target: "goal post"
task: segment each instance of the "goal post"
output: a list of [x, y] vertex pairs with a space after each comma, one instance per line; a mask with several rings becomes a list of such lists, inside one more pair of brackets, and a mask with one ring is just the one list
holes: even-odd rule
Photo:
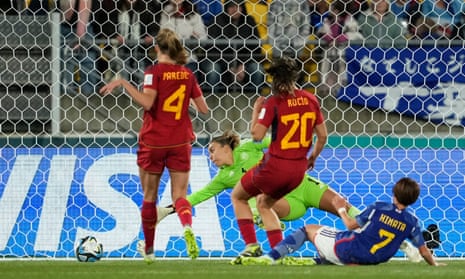
[[[143, 238], [140, 222], [141, 189], [136, 161], [137, 135], [142, 123], [142, 110], [123, 90], [104, 97], [97, 93], [84, 94], [76, 84], [87, 79], [70, 53], [63, 53], [60, 30], [61, 16], [53, 11], [41, 16], [22, 13], [11, 14], [0, 11], [0, 205], [0, 258], [74, 258], [74, 246], [82, 236], [93, 235], [103, 244], [105, 258], [115, 259], [140, 257], [136, 250], [137, 241]], [[465, 77], [463, 40], [447, 41], [404, 42], [403, 47], [374, 45], [362, 42], [338, 45], [338, 50], [329, 50], [322, 40], [312, 34], [304, 39], [310, 52], [301, 60], [303, 77], [298, 85], [316, 95], [321, 104], [330, 136], [328, 143], [310, 174], [328, 184], [360, 209], [377, 200], [390, 201], [392, 185], [401, 177], [410, 176], [421, 184], [420, 198], [411, 208], [425, 229], [431, 224], [439, 225], [441, 245], [433, 250], [436, 256], [444, 258], [463, 258], [465, 253], [464, 231], [465, 185], [464, 91]], [[249, 139], [249, 125], [254, 101], [263, 91], [237, 81], [226, 85], [225, 92], [212, 92], [217, 84], [209, 84], [202, 69], [198, 68], [199, 80], [211, 111], [206, 117], [191, 111], [196, 138], [193, 149], [189, 193], [199, 190], [209, 182], [218, 170], [209, 159], [207, 146], [210, 139], [230, 129]], [[200, 258], [236, 257], [244, 247], [236, 222], [230, 198], [230, 191], [225, 191], [194, 208], [193, 228], [201, 249]], [[131, 41], [122, 46], [113, 40], [105, 40], [94, 36], [87, 47], [99, 54], [92, 65], [103, 83], [124, 75], [125, 71], [137, 73], [142, 70], [129, 56], [121, 56], [120, 48], [126, 47], [134, 51], [139, 41]], [[157, 258], [175, 258], [187, 256], [177, 215], [171, 215], [157, 226], [155, 250]], [[306, 224], [315, 223], [343, 228], [342, 222], [334, 216], [316, 209], [309, 209], [303, 218], [286, 223], [285, 235]], [[208, 38], [200, 40], [183, 40], [187, 49], [193, 44], [197, 58], [219, 63], [219, 55], [209, 55], [211, 45], [230, 46], [238, 40], [216, 40]], [[262, 34], [260, 44], [267, 50], [249, 58], [266, 69], [270, 62], [270, 44]], [[164, 205], [171, 204], [169, 175], [164, 172], [161, 182], [158, 203]], [[261, 6], [253, 14], [262, 32], [266, 23], [263, 17], [270, 1], [259, 1]], [[307, 243], [296, 255], [314, 256], [317, 250]], [[264, 231], [257, 228], [257, 235], [265, 251], [269, 249]], [[335, 70], [336, 82], [327, 88], [328, 67]], [[73, 80], [69, 84], [62, 81], [65, 71]], [[153, 49], [141, 57], [153, 59]], [[253, 8], [256, 1], [247, 1], [248, 10]], [[261, 86], [269, 89], [269, 76]], [[298, 49], [290, 46], [289, 50], [296, 56]], [[238, 41], [247, 47], [251, 41]], [[239, 61], [239, 57], [231, 57], [231, 62]], [[400, 251], [395, 258], [405, 257]]]

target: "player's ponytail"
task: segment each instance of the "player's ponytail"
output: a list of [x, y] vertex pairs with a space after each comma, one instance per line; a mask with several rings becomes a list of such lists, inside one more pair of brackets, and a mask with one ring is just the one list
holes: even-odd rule
[[161, 52], [166, 54], [178, 64], [183, 65], [187, 64], [188, 55], [180, 40], [174, 31], [170, 29], [165, 28], [160, 30], [156, 37], [156, 42]]
[[275, 58], [272, 63], [267, 72], [272, 78], [272, 90], [273, 94], [284, 95], [294, 95], [295, 82], [297, 81], [299, 74], [299, 69], [295, 60], [285, 56], [281, 57]]

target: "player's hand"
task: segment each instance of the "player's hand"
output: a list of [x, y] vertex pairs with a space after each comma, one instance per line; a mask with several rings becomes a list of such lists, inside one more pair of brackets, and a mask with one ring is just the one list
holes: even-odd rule
[[307, 166], [307, 170], [312, 170], [314, 168], [316, 159], [314, 155], [313, 157], [313, 153], [308, 159]]
[[122, 85], [120, 80], [114, 80], [102, 87], [99, 92], [104, 96], [112, 93], [113, 90], [118, 87]]

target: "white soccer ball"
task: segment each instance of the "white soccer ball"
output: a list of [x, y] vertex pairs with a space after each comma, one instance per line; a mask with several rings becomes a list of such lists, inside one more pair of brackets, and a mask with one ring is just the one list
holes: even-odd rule
[[96, 238], [92, 236], [87, 236], [81, 239], [76, 247], [75, 252], [77, 259], [80, 262], [94, 262], [100, 260], [103, 255], [103, 246], [102, 244], [98, 242]]

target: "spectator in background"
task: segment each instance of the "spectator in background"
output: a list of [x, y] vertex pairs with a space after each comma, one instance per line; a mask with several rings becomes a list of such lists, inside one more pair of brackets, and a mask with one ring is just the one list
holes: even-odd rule
[[303, 50], [310, 33], [310, 26], [308, 18], [309, 10], [308, 0], [284, 0], [282, 1], [272, 1], [269, 7], [269, 11], [267, 19], [268, 23], [268, 39], [273, 48], [273, 57], [279, 57], [285, 55], [296, 58], [296, 51], [298, 56]]
[[353, 16], [354, 18], [358, 20], [359, 16], [369, 10], [369, 2], [372, 0], [351, 0], [349, 8], [350, 8], [350, 12]]
[[390, 10], [389, 0], [370, 0], [369, 9], [358, 17], [359, 29], [365, 40], [367, 45], [373, 46], [371, 45], [386, 47], [392, 46], [396, 40], [402, 39], [406, 39], [407, 28], [403, 26], [401, 22]]
[[193, 0], [192, 2], [196, 8], [196, 9], [201, 16], [204, 23], [207, 27], [213, 23], [216, 16], [223, 12], [223, 5], [221, 0]]
[[118, 35], [118, 16], [119, 12], [117, 8], [117, 1], [111, 0], [101, 0], [98, 4], [94, 13], [95, 17], [93, 24], [95, 35], [99, 46], [102, 51], [102, 55], [98, 58], [96, 67], [100, 74], [102, 80], [108, 81], [114, 78], [115, 74], [113, 68], [112, 70], [109, 64], [116, 60], [116, 50], [111, 40], [116, 40], [116, 36]]
[[341, 0], [334, 0], [330, 5], [330, 10], [329, 15], [325, 17], [323, 25], [318, 31], [321, 38], [326, 44], [322, 45], [323, 51], [323, 57], [320, 64], [320, 70], [322, 85], [320, 89], [322, 94], [335, 94], [339, 88], [346, 83], [345, 70], [344, 51], [347, 46], [348, 41], [353, 40], [361, 40], [364, 38], [358, 30], [358, 24], [349, 11], [349, 6], [351, 4]]
[[268, 35], [268, 41], [272, 47], [272, 58], [279, 57], [284, 55], [295, 58], [299, 68], [301, 69], [299, 78], [297, 82], [301, 85], [306, 81], [309, 74], [304, 68], [306, 63], [311, 63], [310, 53], [307, 47], [307, 41], [310, 35], [310, 23], [308, 17], [310, 13], [310, 6], [308, 0], [285, 0], [281, 1], [271, 1], [267, 17]]
[[45, 0], [31, 0], [29, 1], [25, 1], [25, 10], [26, 14], [43, 15], [47, 15], [51, 9], [51, 4], [53, 4], [53, 1]]
[[[181, 40], [183, 41], [191, 39], [200, 40], [207, 39], [207, 32], [206, 27], [200, 15], [196, 10], [194, 5], [188, 0], [165, 0], [163, 7], [163, 11], [161, 16], [160, 25], [161, 28], [167, 28], [176, 32]], [[189, 41], [187, 44], [190, 51], [190, 56], [186, 66], [192, 70], [196, 74], [198, 79], [200, 79], [198, 72], [199, 67], [197, 55], [195, 53], [195, 48], [200, 46], [200, 42], [194, 42], [189, 45]]]
[[409, 37], [415, 33], [415, 23], [420, 16], [421, 18], [420, 6], [418, 0], [392, 0], [390, 7], [391, 11], [400, 21], [405, 28], [407, 28]]
[[[98, 37], [107, 40], [112, 39], [116, 44], [116, 51], [117, 57], [110, 59], [111, 70], [116, 74], [129, 81], [134, 85], [140, 84], [145, 68], [153, 64], [150, 53], [153, 48], [154, 38], [160, 29], [161, 5], [158, 0], [122, 0], [118, 1], [108, 0], [103, 0], [100, 7], [96, 12], [95, 30]], [[110, 50], [114, 48], [109, 41], [105, 49]]]
[[430, 18], [426, 18], [422, 16], [422, 17], [418, 18], [416, 22], [415, 23], [415, 27], [414, 32], [411, 38], [413, 39], [426, 40], [430, 40], [445, 39], [448, 37], [444, 37], [444, 33], [442, 28], [437, 24], [436, 24], [434, 20]]
[[318, 33], [320, 28], [323, 27], [324, 20], [329, 14], [329, 4], [327, 0], [308, 0], [310, 12], [310, 18], [311, 32], [312, 34], [316, 34]]
[[16, 0], [11, 0], [13, 1], [0, 1], [0, 11], [5, 14], [8, 15], [17, 15], [18, 13], [18, 8]]
[[432, 24], [427, 24], [427, 25], [436, 30], [442, 33], [442, 35], [437, 34], [440, 38], [453, 39], [457, 37], [458, 31], [460, 27], [463, 23], [463, 14], [465, 11], [465, 2], [462, 0], [424, 0], [421, 4], [421, 11], [425, 19], [431, 19], [430, 23], [434, 22], [433, 26], [430, 26]]
[[[61, 52], [63, 62], [62, 67], [63, 70], [61, 79], [65, 90], [71, 90], [72, 93], [81, 93], [86, 95], [90, 95], [98, 92], [97, 86], [101, 77], [96, 70], [95, 62], [98, 58], [94, 37], [93, 24], [91, 24], [93, 19], [92, 10], [92, 0], [75, 0], [67, 1], [61, 0], [58, 7], [62, 14], [61, 29]], [[74, 74], [77, 70], [77, 75]]]
[[201, 64], [201, 69], [205, 74], [208, 85], [213, 87], [214, 92], [223, 92], [233, 84], [237, 83], [244, 89], [251, 92], [255, 92], [263, 86], [264, 82], [264, 71], [259, 61], [261, 54], [260, 39], [257, 27], [254, 19], [247, 14], [243, 0], [226, 0], [224, 7], [224, 12], [215, 18], [215, 23], [208, 28], [208, 34], [213, 40], [222, 39], [230, 41], [227, 45], [221, 43], [208, 50], [208, 54], [215, 54], [205, 59]]

